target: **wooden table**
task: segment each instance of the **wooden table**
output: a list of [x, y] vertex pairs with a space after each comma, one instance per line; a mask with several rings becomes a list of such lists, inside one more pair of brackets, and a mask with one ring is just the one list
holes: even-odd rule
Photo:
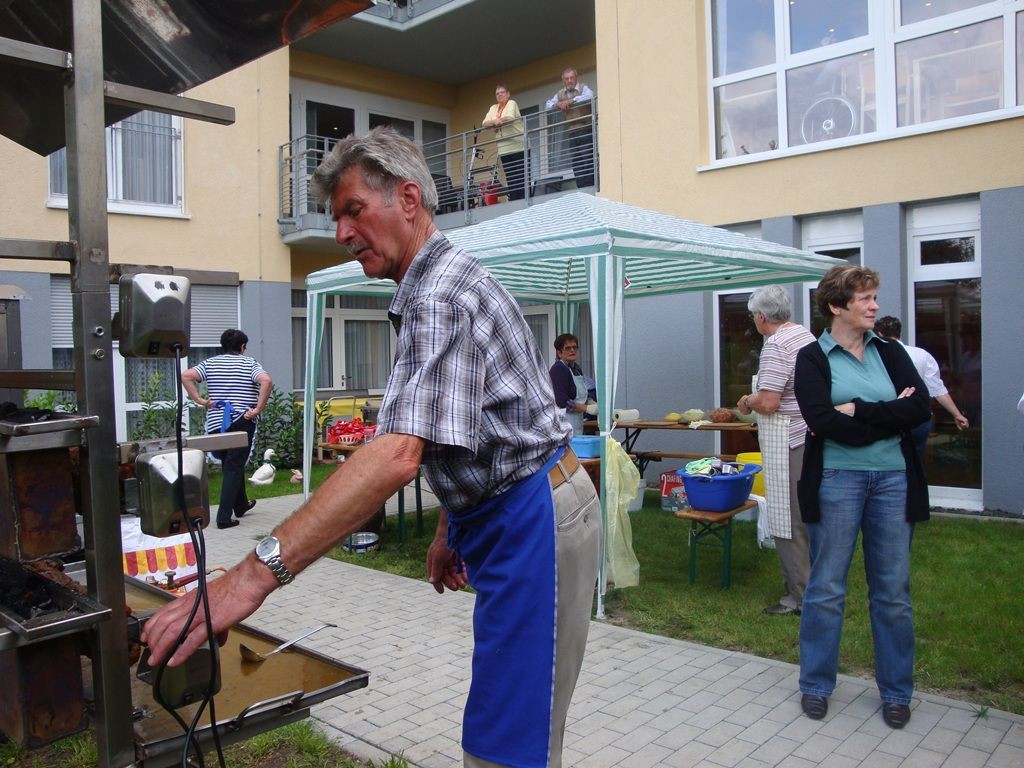
[[674, 513], [677, 518], [689, 520], [691, 525], [689, 535], [689, 583], [695, 585], [697, 548], [698, 543], [709, 538], [721, 543], [723, 551], [722, 578], [722, 587], [727, 590], [730, 586], [731, 573], [732, 517], [757, 506], [756, 502], [749, 499], [738, 507], [722, 512], [715, 512], [693, 509], [678, 510]]
[[[363, 442], [338, 444], [319, 443], [317, 447], [330, 451], [335, 458], [339, 456], [349, 456], [362, 447]], [[414, 483], [416, 507], [416, 532], [418, 536], [423, 534], [423, 515], [421, 481], [420, 473], [418, 471]], [[404, 542], [405, 536], [405, 485], [398, 492], [398, 543]]]
[[[688, 431], [695, 432], [708, 431], [757, 433], [757, 427], [755, 423], [738, 422], [712, 423], [702, 425], [692, 429], [689, 424], [665, 421], [647, 421], [639, 420], [630, 422], [617, 422], [616, 428], [625, 430], [625, 437], [621, 442], [627, 452], [634, 456], [639, 470], [642, 476], [650, 462], [671, 458], [687, 459], [691, 460], [706, 457], [707, 453], [680, 451], [636, 451], [635, 446], [642, 432], [649, 430], [661, 430], [677, 432]], [[731, 461], [735, 459], [735, 454], [717, 454], [720, 459]]]

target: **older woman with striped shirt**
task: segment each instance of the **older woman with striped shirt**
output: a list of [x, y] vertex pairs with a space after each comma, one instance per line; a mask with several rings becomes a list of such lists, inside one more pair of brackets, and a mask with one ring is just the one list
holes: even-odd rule
[[[223, 451], [222, 459], [223, 479], [219, 506], [216, 519], [218, 529], [229, 528], [240, 524], [232, 515], [239, 519], [256, 504], [247, 498], [244, 480], [244, 469], [250, 453], [258, 417], [267, 404], [272, 388], [272, 379], [255, 359], [245, 355], [248, 338], [244, 332], [236, 329], [226, 329], [220, 338], [223, 354], [212, 357], [182, 373], [182, 383], [190, 398], [207, 409], [206, 434], [225, 432], [244, 432], [247, 436], [247, 447]], [[206, 381], [209, 397], [204, 397], [198, 393], [197, 383]]]

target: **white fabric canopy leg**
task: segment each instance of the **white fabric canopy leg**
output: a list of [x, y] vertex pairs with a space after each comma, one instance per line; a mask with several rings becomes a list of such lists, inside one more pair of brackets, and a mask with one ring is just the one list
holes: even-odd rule
[[[612, 254], [610, 246], [606, 253], [588, 259], [589, 293], [592, 322], [592, 337], [594, 356], [594, 368], [598, 398], [598, 426], [602, 438], [610, 437], [613, 427], [612, 416], [616, 390], [623, 320], [623, 293], [625, 274], [625, 262], [623, 258]], [[600, 448], [601, 470], [602, 549], [597, 590], [597, 618], [604, 618], [604, 598], [607, 588], [607, 543], [608, 517], [606, 485], [608, 462], [606, 439], [602, 439]]]
[[303, 418], [303, 451], [302, 455], [303, 489], [304, 498], [308, 499], [310, 492], [312, 461], [317, 439], [316, 408], [316, 386], [319, 379], [320, 357], [319, 353], [323, 336], [323, 318], [326, 295], [319, 292], [307, 292], [307, 325], [306, 332], [304, 397]]

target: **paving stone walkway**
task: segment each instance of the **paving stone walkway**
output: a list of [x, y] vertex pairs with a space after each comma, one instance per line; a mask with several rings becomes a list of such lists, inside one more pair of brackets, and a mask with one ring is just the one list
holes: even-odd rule
[[[874, 682], [842, 675], [824, 721], [811, 721], [800, 712], [796, 665], [642, 633], [596, 621], [591, 625], [586, 658], [569, 713], [563, 765], [593, 768], [606, 766], [708, 768], [1024, 768], [1024, 717], [991, 709], [981, 717], [970, 703], [924, 693], [914, 695], [912, 721], [900, 732], [884, 725]], [[469, 687], [473, 595], [460, 593], [437, 594], [429, 584], [324, 558], [272, 596], [255, 616], [260, 627], [285, 639], [322, 620], [336, 623], [339, 628], [318, 633], [301, 644], [371, 672], [370, 687], [314, 706], [313, 717], [340, 744], [357, 755], [378, 761], [399, 753], [416, 768], [447, 768], [461, 765], [461, 713]], [[300, 503], [298, 495], [260, 501], [238, 528], [207, 531], [210, 564], [231, 565], [251, 550], [255, 542]]]

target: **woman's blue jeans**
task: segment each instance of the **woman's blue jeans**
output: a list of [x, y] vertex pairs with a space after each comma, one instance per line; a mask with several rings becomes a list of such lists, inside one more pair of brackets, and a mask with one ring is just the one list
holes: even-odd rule
[[875, 660], [875, 675], [882, 702], [909, 704], [913, 690], [914, 635], [909, 580], [909, 561], [913, 524], [906, 521], [906, 474], [902, 471], [861, 471], [824, 469], [819, 494], [821, 521], [807, 525], [811, 564], [810, 576], [804, 596], [800, 630], [800, 692], [829, 698], [835, 686], [849, 570], [859, 532], [862, 536]]

